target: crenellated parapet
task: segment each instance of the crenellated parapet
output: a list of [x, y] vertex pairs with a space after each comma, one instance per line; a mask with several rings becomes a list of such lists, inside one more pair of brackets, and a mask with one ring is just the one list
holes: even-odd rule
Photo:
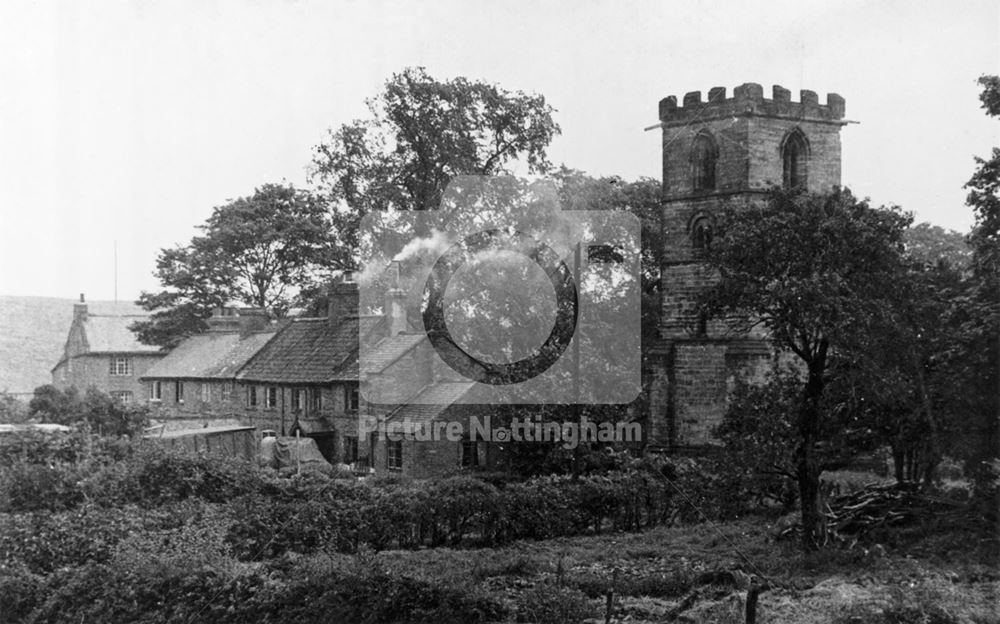
[[762, 85], [754, 83], [745, 83], [734, 88], [732, 97], [728, 98], [726, 87], [714, 87], [708, 91], [707, 99], [703, 100], [701, 91], [687, 92], [679, 107], [676, 96], [665, 97], [659, 101], [659, 118], [663, 126], [680, 125], [727, 116], [758, 116], [788, 118], [844, 124], [845, 99], [836, 93], [827, 93], [826, 104], [820, 104], [816, 91], [800, 90], [799, 101], [792, 101], [790, 91], [778, 85], [772, 86], [772, 98], [765, 98]]

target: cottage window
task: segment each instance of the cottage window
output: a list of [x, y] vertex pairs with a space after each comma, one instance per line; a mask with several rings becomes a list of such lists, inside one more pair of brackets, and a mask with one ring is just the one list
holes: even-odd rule
[[470, 440], [463, 440], [461, 444], [461, 467], [473, 468], [479, 466], [479, 446], [478, 441]]
[[179, 380], [175, 382], [175, 403], [184, 403], [184, 382]]
[[348, 411], [357, 411], [359, 408], [359, 389], [356, 387], [349, 386], [345, 388], [345, 409]]
[[386, 451], [387, 469], [395, 471], [401, 471], [403, 468], [403, 440], [388, 440], [386, 444]]
[[782, 147], [783, 175], [783, 184], [785, 188], [791, 189], [805, 187], [807, 183], [807, 170], [808, 148], [805, 137], [800, 130], [794, 129], [786, 138]]
[[311, 391], [312, 395], [311, 406], [313, 412], [319, 412], [322, 408], [322, 390], [319, 388], [313, 388]]
[[697, 191], [710, 190], [716, 188], [716, 168], [718, 157], [718, 151], [715, 142], [708, 133], [702, 132], [696, 137], [692, 146], [691, 159], [693, 190]]
[[225, 383], [222, 385], [221, 396], [222, 401], [227, 402], [232, 399], [232, 385], [228, 383]]
[[160, 401], [162, 398], [162, 382], [159, 381], [155, 381], [150, 384], [150, 392], [149, 399], [155, 401]]
[[274, 409], [277, 405], [277, 388], [273, 387], [268, 387], [265, 391], [265, 408], [270, 409]]
[[110, 360], [110, 375], [115, 376], [131, 376], [133, 368], [132, 365], [132, 359], [125, 356], [113, 356]]
[[257, 390], [257, 386], [246, 386], [246, 404], [248, 408], [252, 409], [256, 409], [258, 403]]
[[291, 411], [300, 411], [302, 404], [301, 395], [302, 391], [297, 389], [292, 389], [290, 399]]
[[130, 391], [113, 391], [109, 394], [112, 398], [124, 404], [130, 404], [132, 401], [133, 393]]
[[358, 462], [359, 445], [358, 436], [345, 436], [343, 439], [344, 443], [343, 456], [343, 463], [348, 464], [352, 464]]

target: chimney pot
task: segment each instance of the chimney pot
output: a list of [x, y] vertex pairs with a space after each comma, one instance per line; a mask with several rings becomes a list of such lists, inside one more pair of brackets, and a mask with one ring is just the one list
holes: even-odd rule
[[399, 261], [392, 261], [387, 270], [388, 275], [384, 314], [386, 318], [388, 336], [391, 337], [409, 330], [406, 305], [406, 292], [399, 286], [400, 276], [400, 265]]
[[78, 321], [85, 322], [88, 318], [88, 307], [84, 300], [83, 294], [81, 293], [79, 303], [75, 303], [73, 307], [73, 316], [74, 322]]

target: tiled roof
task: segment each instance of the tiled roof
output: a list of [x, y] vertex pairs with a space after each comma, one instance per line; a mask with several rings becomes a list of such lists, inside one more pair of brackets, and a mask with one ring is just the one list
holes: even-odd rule
[[148, 316], [138, 315], [107, 316], [95, 315], [88, 315], [87, 319], [83, 326], [89, 351], [101, 353], [112, 352], [159, 352], [161, 347], [139, 343], [133, 332], [128, 329], [129, 325], [137, 321], [146, 320]]
[[245, 381], [281, 383], [325, 383], [335, 380], [357, 380], [357, 357], [359, 342], [359, 332], [365, 336], [381, 323], [381, 317], [364, 316], [348, 319], [336, 326], [332, 326], [326, 318], [295, 318], [279, 332], [275, 337], [239, 374], [238, 378]]
[[426, 338], [426, 334], [400, 334], [395, 336], [382, 339], [370, 350], [366, 351], [361, 359], [362, 373], [377, 373], [382, 371]]
[[242, 338], [238, 332], [210, 332], [193, 336], [185, 340], [176, 347], [165, 357], [150, 368], [142, 378], [147, 379], [179, 378], [184, 379], [233, 379], [243, 366], [269, 342], [275, 335], [274, 331], [256, 332]]
[[425, 388], [412, 402], [402, 405], [391, 412], [388, 418], [391, 420], [406, 421], [416, 424], [432, 423], [442, 412], [472, 389], [477, 384], [470, 382], [440, 382]]

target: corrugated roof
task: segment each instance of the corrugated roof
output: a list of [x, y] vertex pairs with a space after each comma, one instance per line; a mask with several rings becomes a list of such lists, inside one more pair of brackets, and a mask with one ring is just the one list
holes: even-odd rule
[[255, 332], [242, 338], [238, 332], [210, 332], [193, 336], [185, 340], [176, 347], [165, 357], [150, 368], [142, 378], [147, 379], [179, 378], [186, 379], [233, 379], [243, 366], [267, 344], [275, 335], [275, 331]]
[[153, 345], [146, 345], [139, 342], [134, 333], [127, 328], [134, 322], [149, 319], [143, 315], [128, 315], [114, 316], [88, 315], [87, 319], [83, 326], [89, 351], [93, 353], [116, 352], [160, 352], [160, 347]]
[[375, 344], [373, 348], [365, 351], [361, 360], [362, 373], [377, 373], [382, 371], [420, 343], [426, 338], [426, 334], [400, 334], [395, 336], [385, 338]]
[[381, 317], [367, 316], [347, 319], [335, 327], [325, 318], [297, 318], [283, 328], [275, 337], [239, 374], [238, 378], [245, 381], [281, 383], [327, 383], [334, 380], [358, 380], [357, 357], [360, 333], [365, 336], [381, 323]]
[[237, 425], [231, 426], [225, 426], [199, 427], [166, 431], [159, 433], [154, 432], [142, 436], [147, 439], [169, 439], [194, 435], [212, 435], [222, 433], [229, 433], [237, 431], [251, 431], [256, 428], [252, 426]]
[[427, 387], [410, 403], [404, 404], [392, 411], [388, 417], [389, 420], [407, 421], [416, 424], [422, 424], [432, 422], [446, 409], [472, 389], [477, 383], [471, 382], [441, 382]]

